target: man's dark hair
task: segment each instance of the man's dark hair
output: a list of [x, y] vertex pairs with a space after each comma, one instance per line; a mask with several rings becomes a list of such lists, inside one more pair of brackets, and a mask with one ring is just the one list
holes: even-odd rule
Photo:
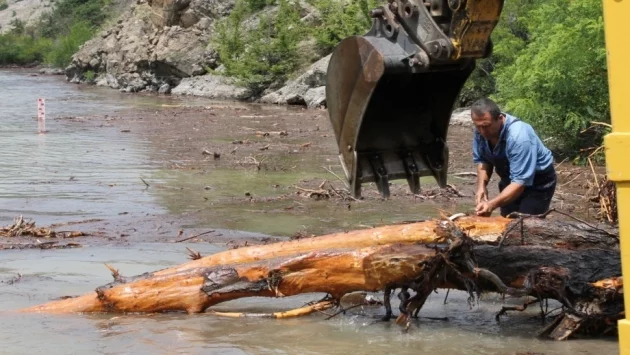
[[471, 110], [472, 113], [477, 116], [482, 116], [486, 113], [489, 113], [492, 119], [495, 120], [499, 118], [501, 111], [498, 106], [495, 102], [488, 98], [482, 98], [473, 103]]

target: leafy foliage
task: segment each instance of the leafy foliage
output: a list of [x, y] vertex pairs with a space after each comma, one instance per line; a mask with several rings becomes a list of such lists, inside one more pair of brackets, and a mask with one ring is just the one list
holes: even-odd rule
[[60, 67], [64, 67], [70, 63], [71, 57], [83, 43], [91, 38], [96, 28], [102, 24], [106, 18], [106, 7], [110, 0], [60, 0], [52, 12], [44, 14], [34, 26], [26, 26], [24, 22], [16, 18], [11, 21], [11, 30], [8, 34], [0, 35], [0, 64], [27, 64], [35, 62], [44, 62]]
[[70, 30], [70, 33], [59, 37], [54, 40], [54, 46], [45, 57], [45, 61], [58, 67], [63, 67], [69, 64], [72, 56], [78, 49], [80, 45], [84, 43], [92, 37], [92, 29], [87, 22], [78, 22], [73, 25]]
[[330, 0], [310, 0], [310, 2], [319, 12], [321, 16], [321, 24], [315, 27], [313, 33], [322, 54], [329, 54], [339, 42], [346, 37], [359, 34], [363, 34], [368, 31], [371, 26], [372, 20], [369, 16], [369, 11], [377, 7], [382, 2], [377, 0], [352, 0], [348, 1]]
[[41, 35], [50, 38], [54, 38], [67, 35], [72, 31], [72, 27], [78, 23], [85, 23], [90, 27], [95, 28], [103, 24], [107, 17], [107, 13], [105, 6], [109, 4], [109, 0], [63, 0], [56, 3], [52, 12], [42, 15], [36, 27], [41, 28]]
[[460, 106], [466, 106], [470, 105], [479, 98], [487, 97], [497, 92], [495, 73], [496, 70], [509, 65], [513, 63], [520, 51], [525, 47], [528, 36], [527, 28], [523, 22], [527, 12], [544, 1], [538, 0], [516, 0], [505, 2], [501, 15], [500, 21], [494, 30], [492, 35], [493, 47], [493, 54], [487, 59], [478, 60], [477, 68], [471, 75], [461, 92], [458, 104]]
[[254, 12], [262, 10], [264, 8], [269, 5], [274, 5], [276, 1], [272, 0], [245, 0], [246, 3], [248, 7], [249, 11]]
[[10, 33], [0, 36], [0, 64], [18, 64], [22, 65], [37, 62], [43, 61], [45, 53], [51, 48], [52, 44], [50, 40], [43, 38], [35, 39], [28, 36], [23, 36], [12, 33]]
[[606, 59], [601, 0], [552, 0], [539, 3], [526, 13], [526, 18], [520, 25], [525, 36], [519, 37], [513, 34], [502, 42], [503, 48], [498, 48], [497, 52], [508, 60], [498, 64], [495, 73], [498, 88], [495, 96], [504, 109], [531, 123], [544, 136], [550, 138], [549, 143], [559, 153], [574, 155], [581, 149], [599, 145], [605, 131], [600, 128], [587, 130], [593, 121], [610, 122]]
[[226, 70], [225, 74], [236, 78], [242, 84], [248, 87], [254, 94], [258, 94], [273, 83], [285, 81], [288, 75], [298, 68], [299, 62], [298, 43], [304, 36], [304, 28], [300, 22], [300, 16], [295, 4], [285, 0], [278, 0], [278, 5], [275, 13], [258, 13], [258, 24], [249, 29], [244, 28], [243, 22], [253, 13], [245, 1], [238, 1], [235, 8], [229, 17], [217, 25], [217, 45], [220, 58]]

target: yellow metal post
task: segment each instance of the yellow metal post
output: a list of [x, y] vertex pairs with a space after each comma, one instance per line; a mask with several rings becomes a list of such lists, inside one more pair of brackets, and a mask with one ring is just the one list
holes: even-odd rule
[[[630, 285], [630, 230], [630, 87], [630, 26], [627, 24], [630, 18], [630, 0], [603, 0], [605, 35], [607, 54], [609, 89], [613, 132], [606, 136], [604, 141], [606, 154], [607, 173], [610, 180], [615, 181], [617, 186], [617, 194], [622, 272], [625, 282]], [[630, 286], [624, 291], [624, 302], [626, 318], [619, 321], [619, 347], [621, 355], [630, 355], [630, 319], [627, 318], [630, 311]]]

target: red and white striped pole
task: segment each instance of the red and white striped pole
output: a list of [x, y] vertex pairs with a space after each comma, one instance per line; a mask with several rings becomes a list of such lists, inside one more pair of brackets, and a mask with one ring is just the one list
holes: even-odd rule
[[43, 98], [39, 98], [37, 102], [38, 102], [38, 117], [37, 115], [38, 123], [38, 133], [41, 134], [46, 132], [45, 125], [45, 101]]

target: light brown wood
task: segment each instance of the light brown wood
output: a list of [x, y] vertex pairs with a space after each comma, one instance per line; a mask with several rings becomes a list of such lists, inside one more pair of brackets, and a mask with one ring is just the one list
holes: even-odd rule
[[[98, 312], [125, 313], [179, 312], [198, 313], [222, 302], [248, 297], [282, 297], [311, 293], [328, 293], [335, 304], [346, 294], [357, 291], [413, 290], [416, 294], [403, 301], [405, 312], [398, 317], [399, 323], [409, 325], [409, 317], [421, 309], [428, 295], [438, 288], [505, 293], [514, 296], [531, 296], [558, 300], [567, 306], [566, 320], [557, 322], [558, 330], [554, 328], [545, 333], [552, 337], [566, 339], [579, 329], [599, 329], [613, 323], [616, 317], [623, 313], [623, 294], [617, 238], [609, 231], [598, 230], [581, 224], [539, 219], [508, 220], [503, 218], [463, 217], [454, 222], [439, 220], [388, 226], [225, 251], [166, 269], [134, 277], [126, 278], [112, 266], [108, 266], [115, 281], [81, 297], [55, 301], [20, 310], [24, 312], [69, 313]], [[315, 310], [307, 307], [288, 314], [306, 314]], [[390, 316], [389, 302], [386, 297], [386, 317]]]

